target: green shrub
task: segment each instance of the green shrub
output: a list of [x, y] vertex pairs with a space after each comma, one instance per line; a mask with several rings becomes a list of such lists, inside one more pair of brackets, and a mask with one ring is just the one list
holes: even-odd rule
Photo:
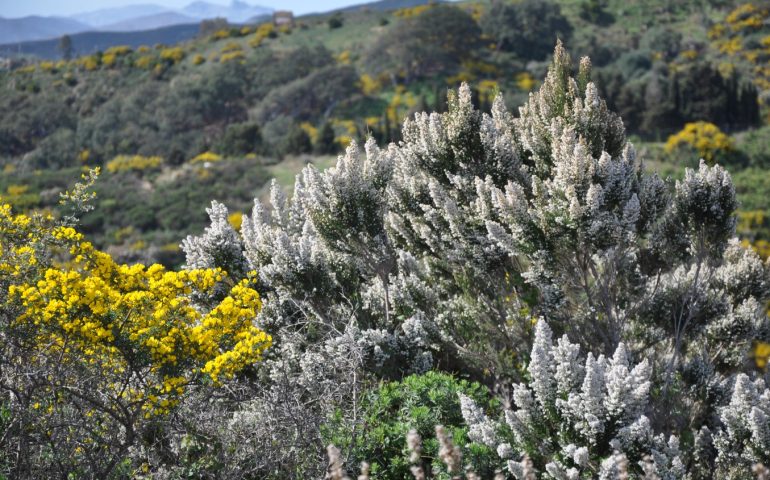
[[360, 463], [366, 461], [371, 465], [372, 478], [400, 480], [411, 477], [406, 437], [410, 430], [415, 429], [423, 441], [422, 461], [429, 478], [445, 478], [435, 473], [445, 470], [438, 456], [438, 442], [435, 438], [435, 425], [444, 425], [454, 438], [454, 444], [462, 447], [463, 463], [472, 465], [481, 478], [492, 478], [494, 474], [494, 465], [499, 461], [495, 452], [490, 448], [476, 444], [468, 445], [467, 431], [462, 417], [458, 393], [462, 393], [472, 398], [487, 411], [496, 411], [498, 406], [487, 389], [479, 384], [457, 379], [451, 375], [432, 371], [422, 375], [412, 375], [399, 382], [386, 383], [365, 393], [361, 402], [362, 420], [359, 430], [352, 430], [340, 420], [344, 416], [339, 412], [325, 432], [324, 440], [337, 446], [348, 455], [347, 469], [351, 472], [357, 471]]

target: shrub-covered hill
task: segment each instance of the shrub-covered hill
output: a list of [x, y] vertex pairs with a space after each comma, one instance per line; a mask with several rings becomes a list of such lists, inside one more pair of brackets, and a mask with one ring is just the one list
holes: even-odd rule
[[[507, 105], [515, 112], [544, 76], [549, 53], [558, 36], [578, 55], [591, 55], [597, 86], [611, 107], [622, 114], [627, 130], [646, 145], [656, 166], [678, 176], [704, 154], [722, 162], [761, 171], [768, 165], [766, 102], [770, 72], [766, 67], [770, 51], [767, 2], [652, 1], [641, 4], [609, 0], [563, 0], [556, 2], [525, 1], [517, 2], [467, 2], [419, 5], [391, 10], [369, 7], [297, 18], [294, 26], [275, 27], [270, 23], [234, 27], [216, 21], [203, 23], [198, 39], [176, 45], [116, 46], [92, 55], [59, 61], [14, 61], [0, 73], [0, 116], [0, 194], [24, 208], [56, 208], [54, 189], [77, 168], [103, 166], [102, 218], [85, 218], [86, 226], [101, 246], [129, 241], [136, 249], [158, 252], [201, 226], [202, 210], [178, 219], [199, 194], [225, 178], [237, 178], [236, 187], [213, 195], [240, 210], [270, 177], [263, 169], [287, 155], [336, 154], [351, 140], [372, 136], [380, 145], [400, 140], [401, 120], [417, 111], [445, 111], [447, 90], [466, 80], [472, 87], [475, 104], [487, 111], [497, 90], [504, 92]], [[751, 173], [746, 175], [745, 195], [761, 198], [766, 193]], [[766, 206], [749, 207], [761, 218], [759, 231], [765, 228]], [[697, 131], [686, 130], [686, 124], [714, 125]], [[668, 149], [660, 142], [681, 131]], [[290, 179], [296, 167], [276, 168]], [[205, 160], [211, 154], [226, 159], [222, 162]], [[131, 225], [134, 232], [126, 238], [121, 232]]]

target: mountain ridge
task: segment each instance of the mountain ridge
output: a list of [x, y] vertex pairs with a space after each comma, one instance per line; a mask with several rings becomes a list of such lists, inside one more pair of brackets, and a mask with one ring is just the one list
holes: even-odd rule
[[29, 41], [47, 37], [51, 38], [63, 35], [83, 32], [92, 28], [91, 26], [68, 17], [62, 17], [54, 16], [48, 17], [34, 15], [18, 18], [10, 18], [0, 17], [0, 43], [16, 43]]
[[226, 5], [208, 2], [204, 0], [196, 0], [180, 8], [168, 8], [156, 4], [146, 3], [87, 11], [68, 16], [43, 16], [35, 15], [17, 18], [8, 18], [0, 17], [0, 45], [14, 43], [30, 42], [56, 39], [61, 36], [89, 32], [134, 32], [195, 23], [212, 18], [224, 18], [231, 23], [245, 23], [254, 18], [261, 18], [272, 13], [272, 8], [236, 0]]

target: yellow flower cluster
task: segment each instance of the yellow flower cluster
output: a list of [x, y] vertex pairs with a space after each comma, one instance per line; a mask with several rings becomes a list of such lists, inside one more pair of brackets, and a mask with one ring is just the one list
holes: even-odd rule
[[739, 6], [728, 15], [725, 20], [733, 31], [737, 31], [747, 29], [754, 29], [761, 28], [764, 20], [767, 16], [768, 12], [766, 8], [760, 8], [750, 3], [746, 3]]
[[141, 171], [159, 168], [162, 162], [162, 158], [158, 156], [153, 156], [147, 157], [139, 155], [118, 155], [113, 160], [109, 161], [106, 165], [107, 170], [111, 173], [115, 173], [131, 171]]
[[128, 54], [132, 52], [131, 46], [123, 45], [113, 46], [104, 51], [105, 56], [109, 54], [117, 56], [123, 56]]
[[246, 58], [244, 52], [240, 50], [223, 53], [219, 58], [219, 63], [226, 63], [232, 61], [242, 61]]
[[435, 6], [432, 2], [427, 4], [413, 7], [402, 8], [395, 11], [394, 14], [396, 17], [405, 18], [412, 18], [418, 16], [434, 6]]
[[752, 355], [755, 361], [757, 367], [764, 370], [767, 366], [770, 359], [770, 343], [760, 342], [755, 342], [753, 348]]
[[[223, 300], [205, 308], [228, 281], [226, 273], [218, 269], [170, 271], [159, 265], [147, 266], [116, 264], [108, 254], [97, 250], [72, 227], [38, 228], [46, 224], [22, 215], [14, 215], [8, 205], [0, 205], [0, 289], [8, 288], [2, 306], [16, 308], [19, 313], [10, 326], [33, 349], [38, 349], [41, 362], [45, 356], [97, 370], [101, 391], [126, 402], [141, 406], [146, 416], [166, 413], [177, 403], [189, 384], [202, 382], [217, 385], [259, 360], [272, 341], [271, 337], [252, 323], [261, 308], [261, 300], [248, 278], [233, 286]], [[58, 244], [67, 249], [69, 260], [59, 265], [40, 261], [35, 247], [43, 236], [49, 249]]]
[[185, 56], [184, 50], [180, 47], [175, 47], [171, 48], [165, 48], [160, 51], [160, 59], [169, 61], [173, 64], [179, 63]]
[[260, 25], [256, 30], [253, 37], [249, 40], [249, 44], [252, 48], [256, 48], [260, 46], [266, 38], [276, 35], [275, 30], [273, 23], [269, 22]]
[[211, 162], [217, 162], [222, 160], [222, 156], [210, 151], [206, 151], [192, 158], [190, 161], [191, 164]]
[[731, 151], [733, 147], [732, 139], [715, 125], [708, 122], [699, 121], [686, 124], [683, 130], [674, 135], [670, 136], [665, 144], [664, 149], [667, 153], [671, 153], [682, 147], [686, 147], [693, 148], [701, 158], [705, 159], [709, 164], [713, 163], [717, 155], [721, 153]]

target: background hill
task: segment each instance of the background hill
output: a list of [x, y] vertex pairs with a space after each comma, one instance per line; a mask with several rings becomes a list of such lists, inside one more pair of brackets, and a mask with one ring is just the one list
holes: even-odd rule
[[[575, 56], [590, 55], [599, 92], [620, 115], [646, 161], [665, 175], [678, 176], [701, 157], [727, 165], [735, 177], [744, 211], [740, 227], [745, 239], [764, 249], [770, 233], [768, 204], [770, 151], [767, 102], [770, 90], [770, 14], [767, 5], [740, 2], [652, 1], [643, 7], [619, 1], [501, 2], [464, 2], [440, 5], [393, 0], [297, 18], [294, 26], [277, 27], [268, 22], [243, 25], [210, 22], [132, 33], [86, 33], [71, 36], [74, 50], [84, 55], [69, 61], [14, 60], [0, 76], [0, 110], [15, 113], [0, 118], [0, 193], [25, 209], [56, 209], [56, 193], [88, 166], [104, 166], [97, 210], [84, 219], [87, 232], [102, 246], [109, 246], [125, 258], [179, 262], [178, 240], [205, 227], [206, 213], [198, 206], [216, 197], [237, 212], [247, 210], [254, 195], [262, 195], [271, 176], [288, 185], [306, 161], [324, 166], [352, 140], [373, 136], [380, 144], [399, 141], [402, 119], [418, 111], [445, 111], [447, 90], [467, 81], [472, 87], [476, 104], [488, 111], [497, 91], [514, 113], [544, 76], [556, 38], [561, 38]], [[57, 40], [29, 44], [27, 52], [50, 58], [61, 55]]]
[[52, 17], [28, 16], [21, 18], [6, 18], [0, 17], [0, 43], [15, 43], [44, 38], [53, 38], [63, 35], [86, 31], [92, 28], [90, 25], [84, 23], [70, 18], [62, 17]]
[[[95, 10], [66, 17], [29, 16], [21, 18], [0, 18], [0, 44], [15, 44], [15, 51], [8, 45], [4, 50], [6, 56], [28, 54], [51, 59], [56, 55], [36, 45], [27, 45], [26, 42], [55, 39], [63, 35], [85, 32], [123, 32], [152, 30], [170, 26], [191, 24], [216, 18], [221, 18], [233, 23], [244, 23], [250, 21], [259, 21], [272, 13], [272, 9], [235, 0], [228, 5], [217, 4], [199, 0], [191, 3], [180, 9], [173, 9], [153, 4], [141, 4]], [[100, 43], [93, 45], [86, 45], [82, 53], [121, 44], [125, 37], [115, 37], [112, 43], [104, 43], [104, 37], [99, 37]], [[189, 39], [190, 37], [166, 39], [173, 43]]]
[[[69, 35], [72, 43], [72, 50], [74, 54], [85, 55], [105, 50], [117, 45], [124, 45], [133, 48], [149, 44], [173, 44], [186, 41], [195, 37], [201, 29], [198, 22], [179, 25], [175, 25], [140, 31], [112, 32], [91, 31], [73, 34]], [[0, 56], [9, 56], [28, 55], [44, 59], [53, 59], [62, 57], [60, 47], [60, 38], [0, 45]]]

